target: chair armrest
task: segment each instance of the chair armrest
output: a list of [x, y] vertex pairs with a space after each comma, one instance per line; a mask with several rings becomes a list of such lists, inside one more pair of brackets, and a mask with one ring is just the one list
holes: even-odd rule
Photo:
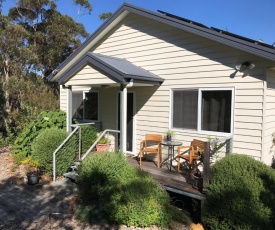
[[204, 151], [204, 149], [200, 149], [198, 150], [193, 150], [193, 153], [197, 155], [200, 155], [198, 153], [202, 154]]
[[144, 140], [140, 142], [140, 149], [141, 149], [146, 145], [146, 141]]
[[193, 150], [193, 146], [179, 146], [178, 149], [178, 156], [182, 155], [180, 153], [181, 149], [182, 149], [186, 148], [187, 150], [187, 148]]

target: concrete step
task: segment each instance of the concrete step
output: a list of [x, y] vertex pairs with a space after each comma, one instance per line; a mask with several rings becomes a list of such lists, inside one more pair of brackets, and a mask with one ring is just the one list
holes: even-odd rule
[[70, 179], [74, 181], [77, 181], [78, 177], [78, 174], [74, 171], [70, 172], [68, 172], [63, 174], [64, 177]]

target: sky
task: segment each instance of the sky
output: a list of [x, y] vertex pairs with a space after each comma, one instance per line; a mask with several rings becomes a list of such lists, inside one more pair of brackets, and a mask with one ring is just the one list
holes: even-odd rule
[[[58, 10], [63, 14], [68, 14], [84, 25], [87, 31], [91, 34], [104, 22], [99, 19], [99, 15], [104, 12], [115, 12], [124, 2], [155, 12], [161, 10], [190, 20], [201, 23], [209, 27], [214, 27], [255, 40], [261, 40], [268, 44], [272, 45], [275, 41], [275, 0], [124, 0], [89, 0], [94, 8], [90, 15], [83, 15], [77, 18], [77, 10], [76, 6], [72, 4], [73, 0], [58, 0], [57, 2], [59, 7]], [[13, 4], [15, 0], [6, 0], [3, 11], [5, 15], [10, 4]]]

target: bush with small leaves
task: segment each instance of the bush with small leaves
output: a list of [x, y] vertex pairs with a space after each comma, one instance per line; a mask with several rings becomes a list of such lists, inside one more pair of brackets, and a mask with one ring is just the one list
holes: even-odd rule
[[184, 213], [179, 211], [170, 205], [170, 199], [168, 194], [159, 186], [155, 180], [148, 176], [146, 172], [128, 165], [127, 161], [124, 155], [119, 153], [113, 153], [109, 152], [107, 153], [94, 154], [88, 157], [81, 163], [79, 171], [79, 177], [78, 181], [79, 187], [79, 197], [82, 202], [78, 206], [76, 212], [77, 217], [83, 221], [93, 223], [123, 224], [129, 226], [145, 227], [155, 225], [163, 227], [167, 227], [172, 223], [173, 214], [186, 223], [187, 219]]
[[275, 229], [275, 172], [271, 167], [248, 156], [237, 154], [233, 154], [223, 158], [214, 165], [211, 169], [210, 178], [210, 182], [206, 188], [207, 192], [206, 200], [203, 206], [202, 213], [202, 219], [206, 230], [207, 229], [217, 229], [221, 230], [230, 229], [252, 229]]
[[38, 136], [39, 133], [43, 130], [47, 128], [56, 127], [60, 129], [62, 129], [66, 127], [66, 113], [60, 110], [58, 110], [54, 112], [50, 111], [45, 111], [41, 112], [35, 121], [26, 126], [18, 136], [15, 141], [14, 144], [13, 152], [14, 158], [17, 164], [20, 164], [20, 161], [30, 155], [31, 155], [31, 145], [34, 138]]
[[[31, 146], [32, 152], [32, 159], [38, 162], [44, 173], [48, 175], [52, 175], [53, 169], [53, 153], [57, 148], [66, 138], [69, 134], [63, 129], [59, 129], [55, 127], [53, 128], [49, 128], [42, 131], [34, 140]], [[73, 162], [77, 154], [78, 148], [77, 139], [73, 137], [70, 142], [66, 145], [57, 153], [56, 158], [56, 172], [57, 176], [61, 175], [67, 171], [69, 167]]]
[[84, 154], [85, 154], [88, 149], [90, 148], [93, 143], [97, 138], [97, 130], [93, 127], [89, 125], [83, 125], [85, 126], [81, 126], [81, 153]]

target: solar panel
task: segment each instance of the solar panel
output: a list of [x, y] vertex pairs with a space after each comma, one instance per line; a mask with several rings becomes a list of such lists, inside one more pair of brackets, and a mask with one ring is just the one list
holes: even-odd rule
[[204, 28], [208, 28], [208, 27], [200, 23], [184, 18], [168, 13], [160, 10], [156, 10], [159, 12], [169, 17], [177, 19], [188, 23], [193, 24], [197, 26], [203, 27]]
[[240, 35], [239, 35], [226, 31], [213, 27], [210, 27], [211, 29], [216, 31], [230, 36], [233, 37], [249, 42], [263, 46], [270, 48], [274, 48], [274, 46], [267, 44], [261, 41], [254, 40], [246, 37], [244, 37]]
[[197, 26], [213, 30], [226, 35], [249, 42], [260, 45], [266, 47], [275, 49], [274, 43], [273, 45], [271, 45], [267, 44], [261, 41], [254, 40], [249, 38], [245, 37], [219, 29], [214, 27], [210, 27], [210, 28], [202, 24], [188, 19], [171, 14], [164, 11], [158, 10], [157, 11], [169, 17], [183, 21], [187, 23], [193, 24]]

